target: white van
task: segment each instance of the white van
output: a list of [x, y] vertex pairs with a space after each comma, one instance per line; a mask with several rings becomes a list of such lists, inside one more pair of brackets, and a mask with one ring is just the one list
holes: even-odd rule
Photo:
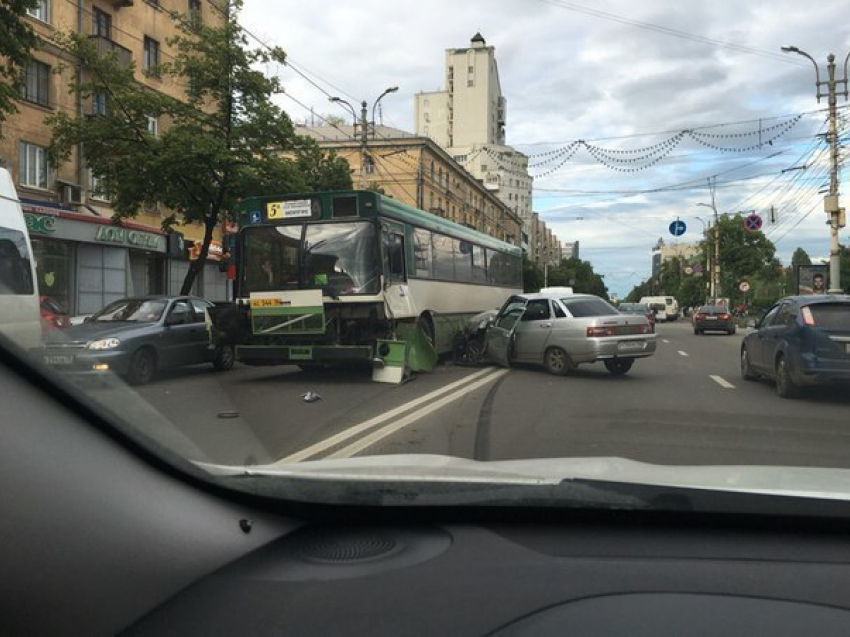
[[674, 321], [678, 319], [679, 315], [679, 305], [675, 298], [671, 296], [645, 296], [640, 299], [640, 303], [646, 304], [656, 310], [656, 320], [660, 322], [667, 321]]
[[0, 167], [0, 332], [18, 346], [26, 350], [40, 347], [42, 343], [40, 309], [35, 266], [31, 245], [21, 206], [9, 171]]

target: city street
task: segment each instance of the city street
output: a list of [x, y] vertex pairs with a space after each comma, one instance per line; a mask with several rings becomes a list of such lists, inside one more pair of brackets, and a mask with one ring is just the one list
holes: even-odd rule
[[[185, 368], [162, 376], [138, 391], [214, 462], [244, 464], [403, 453], [444, 454], [481, 460], [557, 457], [619, 456], [660, 464], [755, 464], [850, 467], [850, 426], [847, 419], [850, 394], [845, 388], [816, 389], [797, 401], [778, 398], [770, 382], [744, 382], [739, 375], [738, 353], [745, 329], [732, 336], [717, 334], [695, 336], [687, 319], [658, 326], [658, 353], [637, 363], [625, 377], [614, 377], [600, 364], [579, 367], [566, 377], [554, 377], [536, 368], [458, 367], [447, 363], [400, 386], [372, 383], [368, 370], [304, 372], [294, 367], [252, 368], [238, 365], [230, 373], [212, 373], [207, 366]], [[309, 391], [321, 397], [310, 403], [302, 398]]]

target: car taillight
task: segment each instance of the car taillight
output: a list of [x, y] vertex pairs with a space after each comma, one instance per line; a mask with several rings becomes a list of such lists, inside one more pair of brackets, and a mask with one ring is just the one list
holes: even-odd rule
[[801, 316], [802, 314], [804, 324], [808, 326], [815, 326], [816, 324], [814, 317], [809, 307], [803, 307], [801, 311]]
[[587, 337], [604, 337], [616, 335], [616, 331], [614, 327], [598, 326], [589, 326], [586, 331]]
[[725, 314], [721, 314], [720, 317], [723, 320], [728, 320], [730, 317], [731, 316], [727, 313], [723, 313]]
[[641, 333], [646, 334], [648, 334], [652, 332], [651, 327], [650, 325], [642, 325], [641, 328]]
[[695, 318], [699, 320], [700, 319], [704, 319], [706, 315], [702, 313], [698, 313]]

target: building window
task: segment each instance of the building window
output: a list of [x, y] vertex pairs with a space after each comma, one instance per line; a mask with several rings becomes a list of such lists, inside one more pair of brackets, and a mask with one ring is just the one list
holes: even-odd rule
[[89, 198], [104, 201], [110, 201], [104, 184], [102, 178], [95, 174], [93, 170], [89, 169]]
[[92, 114], [97, 115], [106, 115], [108, 111], [107, 108], [107, 95], [104, 93], [95, 93], [92, 97]]
[[201, 20], [201, 0], [188, 0], [188, 9], [190, 21], [194, 24], [200, 24]]
[[45, 106], [49, 105], [49, 80], [51, 72], [50, 66], [41, 62], [31, 60], [26, 67], [25, 79], [22, 96], [24, 100], [36, 103]]
[[26, 9], [27, 15], [49, 24], [49, 14], [50, 4], [49, 0], [39, 0], [35, 8], [30, 8]]
[[467, 86], [469, 87], [473, 87], [474, 85], [474, 81], [471, 79], [470, 78], [467, 82]]
[[92, 12], [93, 20], [92, 35], [103, 37], [111, 40], [112, 19], [111, 15], [95, 7]]
[[158, 67], [159, 65], [159, 42], [146, 36], [145, 35], [144, 43], [143, 70], [149, 75], [158, 77], [159, 73]]
[[150, 135], [154, 137], [158, 137], [158, 118], [154, 116], [147, 116], [147, 131]]
[[19, 171], [19, 183], [24, 186], [47, 189], [48, 175], [47, 154], [45, 148], [26, 142], [20, 142]]

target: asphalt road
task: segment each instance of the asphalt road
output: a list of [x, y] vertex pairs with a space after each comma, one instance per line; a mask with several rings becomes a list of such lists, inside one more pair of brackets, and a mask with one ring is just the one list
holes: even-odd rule
[[[213, 373], [205, 366], [170, 372], [138, 392], [170, 420], [211, 460], [224, 463], [300, 462], [324, 458], [403, 453], [443, 454], [483, 460], [558, 457], [616, 456], [669, 465], [751, 464], [850, 467], [850, 390], [838, 388], [818, 389], [795, 401], [779, 398], [769, 382], [747, 382], [740, 379], [738, 357], [743, 331], [733, 336], [718, 334], [694, 335], [687, 321], [658, 325], [658, 351], [654, 357], [638, 361], [626, 376], [614, 377], [600, 364], [579, 367], [566, 377], [553, 377], [536, 368], [460, 367], [447, 364], [402, 385], [372, 383], [368, 370], [305, 372], [290, 367], [252, 368], [238, 366], [228, 373]], [[301, 397], [310, 391], [321, 398], [309, 403]]]

